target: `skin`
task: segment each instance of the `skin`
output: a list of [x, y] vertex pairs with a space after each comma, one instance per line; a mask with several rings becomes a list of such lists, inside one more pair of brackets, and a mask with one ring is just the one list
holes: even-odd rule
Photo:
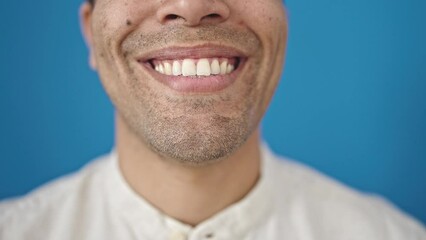
[[[116, 142], [120, 168], [124, 177], [131, 187], [154, 206], [169, 216], [194, 226], [241, 199], [253, 188], [260, 176], [259, 122], [264, 114], [278, 82], [282, 69], [287, 37], [287, 19], [283, 3], [279, 0], [246, 0], [242, 1], [224, 0], [146, 0], [142, 2], [137, 0], [97, 0], [95, 6], [84, 2], [80, 9], [82, 30], [90, 51], [89, 61], [92, 68], [98, 72], [102, 83], [116, 109]], [[205, 44], [212, 44], [236, 48], [248, 56], [234, 84], [220, 91], [200, 93], [182, 93], [167, 87], [156, 80], [136, 59], [151, 51], [173, 46], [186, 47], [199, 46]]]

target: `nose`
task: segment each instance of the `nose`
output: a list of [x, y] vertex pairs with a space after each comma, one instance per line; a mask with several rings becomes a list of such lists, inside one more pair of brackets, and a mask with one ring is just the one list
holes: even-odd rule
[[161, 24], [165, 24], [180, 23], [186, 26], [195, 26], [200, 25], [206, 23], [212, 24], [216, 24], [220, 23], [224, 21], [228, 18], [230, 14], [230, 10], [228, 6], [221, 0], [165, 0], [158, 10], [157, 15], [158, 20]]

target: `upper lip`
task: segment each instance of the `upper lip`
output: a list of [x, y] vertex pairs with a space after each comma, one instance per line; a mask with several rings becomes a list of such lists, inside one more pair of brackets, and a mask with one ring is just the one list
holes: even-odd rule
[[206, 44], [202, 45], [187, 47], [181, 47], [173, 46], [151, 51], [137, 58], [137, 60], [141, 62], [145, 62], [153, 60], [164, 60], [187, 59], [212, 58], [235, 58], [233, 57], [242, 58], [247, 57], [247, 54], [244, 54], [243, 51], [239, 50], [235, 48], [221, 45]]

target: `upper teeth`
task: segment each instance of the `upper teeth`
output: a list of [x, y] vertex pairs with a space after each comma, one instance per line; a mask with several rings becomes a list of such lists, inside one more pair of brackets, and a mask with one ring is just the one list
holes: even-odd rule
[[179, 75], [186, 76], [200, 76], [221, 75], [228, 74], [234, 71], [235, 67], [234, 63], [230, 60], [225, 58], [213, 58], [211, 59], [204, 58], [196, 60], [192, 59], [175, 60], [171, 61], [169, 60], [163, 61], [155, 61], [154, 64], [156, 71], [166, 75], [170, 75], [179, 76]]

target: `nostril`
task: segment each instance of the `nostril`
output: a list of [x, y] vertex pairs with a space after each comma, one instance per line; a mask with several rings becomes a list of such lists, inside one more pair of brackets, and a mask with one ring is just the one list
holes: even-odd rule
[[218, 14], [215, 13], [211, 14], [208, 15], [204, 17], [206, 18], [217, 18], [222, 17]]
[[170, 14], [166, 16], [165, 19], [168, 20], [174, 20], [180, 18], [178, 15], [174, 14]]
[[202, 17], [202, 20], [213, 21], [219, 20], [223, 17], [221, 15], [216, 13], [211, 13], [213, 14], [204, 15], [206, 16]]
[[203, 17], [203, 19], [214, 19], [221, 18], [221, 16], [220, 15], [216, 13], [211, 13], [213, 14], [209, 14]]
[[205, 1], [196, 0], [194, 1], [180, 1], [163, 1], [166, 2], [170, 2], [170, 4], [163, 4], [166, 6], [159, 8], [159, 9], [156, 15], [158, 21], [162, 24], [180, 24], [193, 27], [204, 23], [209, 24], [219, 24], [228, 19], [230, 11], [227, 6], [221, 1], [215, 1], [211, 0], [216, 4], [206, 4]]

